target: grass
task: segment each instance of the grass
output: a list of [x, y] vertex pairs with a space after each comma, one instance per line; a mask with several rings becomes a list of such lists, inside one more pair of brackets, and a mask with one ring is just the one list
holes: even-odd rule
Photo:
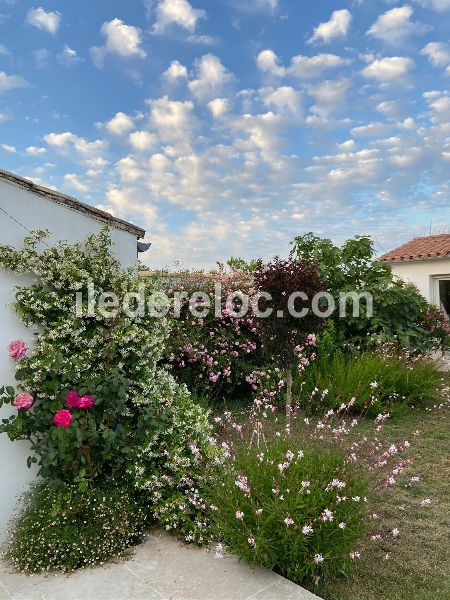
[[[448, 489], [450, 466], [448, 447], [449, 415], [447, 410], [432, 412], [422, 411], [413, 411], [386, 424], [379, 439], [403, 436], [406, 440], [412, 431], [417, 429], [421, 432], [414, 440], [412, 455], [414, 462], [408, 471], [408, 475], [420, 475], [421, 481], [410, 490], [400, 483], [380, 500], [377, 509], [383, 516], [381, 526], [400, 529], [400, 536], [385, 549], [392, 557], [388, 560], [380, 560], [379, 548], [364, 553], [357, 564], [356, 571], [350, 579], [334, 579], [310, 589], [326, 600], [448, 600], [450, 596], [450, 568], [448, 536], [450, 507]], [[425, 508], [420, 508], [420, 500], [430, 497], [432, 504]], [[398, 517], [398, 506], [404, 506], [400, 523]]]
[[[448, 432], [450, 428], [450, 412], [447, 403], [443, 408], [431, 409], [422, 408], [410, 409], [394, 416], [388, 420], [378, 436], [381, 442], [390, 443], [394, 440], [409, 440], [413, 443], [407, 455], [414, 461], [399, 478], [396, 487], [385, 489], [376, 499], [372, 496], [370, 509], [381, 516], [376, 525], [382, 531], [391, 530], [396, 526], [401, 532], [395, 540], [377, 542], [370, 546], [355, 563], [355, 570], [349, 578], [339, 578], [303, 585], [325, 600], [448, 600], [450, 596], [450, 556], [448, 543], [450, 506], [448, 487], [450, 471], [450, 455], [448, 451]], [[267, 440], [276, 431], [283, 431], [283, 416], [266, 421]], [[420, 508], [420, 501], [429, 497], [432, 501], [430, 506]], [[410, 487], [409, 479], [417, 474], [421, 480]], [[373, 420], [363, 423], [358, 427], [373, 427]], [[293, 422], [292, 435], [302, 435]], [[411, 433], [417, 429], [420, 433], [412, 441]], [[389, 561], [379, 558], [389, 552]], [[234, 443], [240, 443], [236, 435]]]

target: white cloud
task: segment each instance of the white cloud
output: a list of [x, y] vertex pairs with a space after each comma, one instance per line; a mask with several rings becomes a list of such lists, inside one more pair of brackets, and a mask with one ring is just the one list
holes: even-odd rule
[[270, 49], [266, 49], [259, 53], [256, 59], [257, 66], [260, 71], [278, 77], [283, 77], [286, 71], [284, 67], [280, 63], [279, 59], [275, 53]]
[[131, 133], [129, 137], [129, 141], [134, 150], [138, 151], [143, 152], [151, 148], [155, 145], [157, 141], [157, 137], [156, 135], [144, 130]]
[[421, 54], [426, 56], [431, 64], [436, 67], [445, 66], [450, 64], [450, 49], [449, 45], [441, 42], [430, 42], [421, 50]]
[[168, 68], [162, 75], [163, 78], [170, 82], [173, 82], [179, 80], [187, 79], [188, 73], [187, 68], [177, 60], [173, 60]]
[[57, 61], [63, 66], [69, 68], [81, 62], [82, 60], [78, 55], [76, 51], [69, 46], [68, 44], [64, 44], [63, 48], [56, 56]]
[[134, 182], [138, 180], [143, 176], [144, 172], [140, 167], [140, 163], [134, 158], [130, 156], [126, 156], [117, 162], [115, 166], [117, 170], [122, 181], [127, 183]]
[[89, 186], [79, 178], [79, 176], [73, 173], [69, 173], [64, 175], [64, 180], [67, 185], [78, 192], [86, 193], [89, 189]]
[[334, 10], [329, 21], [320, 23], [314, 30], [312, 37], [308, 41], [308, 43], [320, 42], [327, 43], [336, 38], [341, 37], [346, 37], [349, 29], [352, 18], [351, 13], [346, 9]]
[[28, 87], [28, 83], [23, 77], [16, 75], [7, 75], [4, 71], [0, 71], [0, 94], [10, 91], [14, 89]]
[[321, 53], [311, 57], [299, 55], [292, 57], [290, 66], [287, 70], [287, 74], [303, 79], [319, 77], [328, 69], [335, 68], [350, 64], [350, 60], [341, 57], [333, 54]]
[[249, 11], [254, 12], [260, 12], [270, 14], [268, 15], [275, 13], [279, 6], [279, 0], [248, 0], [244, 3], [240, 0], [237, 4], [238, 8]]
[[423, 6], [427, 8], [433, 9], [439, 12], [444, 12], [442, 11], [450, 10], [450, 0], [414, 0], [418, 3]]
[[9, 153], [16, 153], [17, 151], [15, 146], [7, 144], [0, 144], [0, 147], [5, 151]]
[[142, 42], [142, 34], [140, 29], [134, 26], [125, 24], [122, 20], [116, 18], [111, 21], [103, 23], [100, 31], [105, 38], [105, 44], [100, 47], [95, 46], [90, 49], [91, 56], [94, 63], [98, 68], [102, 68], [106, 53], [112, 53], [124, 57], [137, 57], [142, 59], [148, 56], [141, 46]]
[[365, 125], [352, 128], [350, 132], [353, 136], [360, 137], [369, 137], [373, 136], [378, 137], [388, 134], [390, 130], [390, 126], [384, 123], [376, 122], [372, 122]]
[[362, 70], [363, 77], [375, 79], [381, 82], [393, 82], [403, 78], [410, 70], [415, 65], [412, 59], [408, 57], [387, 57], [375, 60]]
[[208, 103], [208, 108], [215, 119], [219, 119], [223, 117], [227, 113], [229, 109], [229, 101], [224, 98], [215, 98]]
[[394, 45], [403, 43], [411, 34], [420, 33], [426, 30], [426, 27], [418, 23], [411, 22], [410, 18], [413, 14], [413, 10], [410, 6], [406, 5], [401, 7], [396, 7], [380, 15], [371, 27], [366, 33], [367, 34], [386, 43]]
[[111, 133], [119, 136], [130, 131], [134, 126], [133, 119], [128, 115], [122, 112], [118, 112], [110, 121], [106, 123], [105, 128]]
[[62, 133], [51, 133], [44, 136], [44, 141], [51, 147], [66, 153], [73, 150], [82, 157], [86, 159], [92, 158], [106, 150], [107, 144], [105, 140], [99, 140], [89, 141], [71, 132], [66, 131]]
[[46, 149], [42, 147], [30, 146], [25, 149], [25, 153], [28, 155], [34, 156], [41, 155], [46, 153]]
[[161, 139], [165, 142], [172, 141], [185, 140], [191, 130], [193, 122], [193, 114], [194, 104], [190, 101], [172, 101], [166, 95], [158, 99], [153, 99], [149, 101], [150, 107], [150, 123], [157, 131]]
[[301, 111], [302, 97], [302, 93], [289, 86], [283, 86], [276, 89], [272, 88], [263, 88], [259, 91], [265, 106], [269, 107], [275, 107], [279, 113], [290, 113], [295, 116], [299, 116]]
[[32, 8], [28, 11], [27, 16], [27, 23], [40, 29], [48, 32], [52, 34], [56, 33], [59, 27], [61, 21], [62, 15], [58, 12], [47, 12], [41, 7], [37, 8]]
[[156, 20], [152, 29], [153, 33], [160, 34], [165, 32], [171, 25], [175, 24], [193, 33], [195, 31], [198, 20], [206, 17], [206, 11], [202, 9], [196, 9], [186, 0], [159, 0], [156, 10]]
[[197, 99], [202, 100], [208, 99], [218, 95], [226, 84], [231, 82], [234, 78], [231, 72], [226, 69], [217, 56], [210, 54], [206, 54], [196, 61], [196, 72], [197, 78], [189, 81], [188, 86], [191, 92]]
[[342, 106], [346, 97], [349, 87], [349, 81], [346, 79], [342, 79], [338, 80], [329, 80], [323, 81], [316, 85], [310, 86], [308, 89], [308, 93], [315, 99], [316, 103], [311, 109], [313, 113], [321, 117], [327, 117], [333, 112], [340, 109]]

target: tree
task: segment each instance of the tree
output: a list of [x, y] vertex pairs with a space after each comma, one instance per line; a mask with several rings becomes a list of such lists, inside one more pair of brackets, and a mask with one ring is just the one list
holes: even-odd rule
[[430, 329], [427, 316], [434, 310], [413, 284], [407, 283], [394, 277], [390, 265], [376, 260], [373, 241], [367, 236], [358, 236], [348, 240], [340, 247], [328, 239], [318, 237], [310, 232], [304, 235], [296, 237], [291, 244], [291, 258], [311, 265], [318, 264], [318, 270], [326, 288], [338, 304], [341, 292], [367, 292], [373, 296], [373, 316], [369, 317], [363, 311], [357, 316], [353, 316], [352, 311], [347, 310], [344, 317], [340, 317], [337, 310], [332, 317], [338, 339], [343, 344], [347, 344], [350, 339], [353, 346], [364, 346], [375, 336], [394, 340], [402, 346], [419, 351], [442, 348], [448, 343], [448, 337], [445, 333], [445, 326], [442, 322]]
[[[289, 428], [292, 400], [292, 366], [298, 358], [299, 349], [305, 342], [308, 334], [318, 331], [324, 324], [324, 319], [312, 312], [311, 307], [314, 296], [325, 289], [318, 274], [318, 266], [314, 261], [296, 260], [292, 258], [285, 260], [275, 257], [272, 261], [265, 265], [262, 261], [258, 261], [254, 274], [255, 287], [259, 295], [258, 307], [261, 315], [267, 312], [267, 316], [261, 316], [258, 320], [258, 326], [262, 340], [263, 350], [268, 359], [275, 362], [285, 372], [287, 385], [286, 402], [286, 408], [287, 430]], [[299, 293], [304, 293], [303, 297], [299, 297]]]

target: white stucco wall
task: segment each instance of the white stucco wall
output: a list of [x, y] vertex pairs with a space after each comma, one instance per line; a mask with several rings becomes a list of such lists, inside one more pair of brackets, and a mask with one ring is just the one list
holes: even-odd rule
[[450, 258], [444, 258], [442, 259], [429, 259], [418, 261], [407, 261], [396, 263], [390, 263], [394, 274], [404, 280], [415, 284], [427, 300], [436, 304], [436, 297], [433, 290], [436, 280], [440, 276], [450, 276]]
[[[98, 232], [104, 224], [89, 216], [0, 180], [0, 206], [29, 230], [47, 229], [53, 232], [47, 242], [50, 246], [58, 240], [64, 240], [70, 243], [84, 240], [89, 234]], [[0, 435], [0, 545], [5, 539], [5, 528], [16, 505], [17, 498], [23, 491], [26, 485], [34, 476], [34, 472], [27, 469], [28, 444], [24, 442], [10, 442], [6, 435]], [[9, 342], [14, 339], [23, 339], [32, 342], [33, 332], [27, 329], [19, 322], [15, 313], [10, 306], [14, 299], [14, 287], [28, 283], [31, 279], [0, 271], [0, 385], [15, 385], [14, 371], [6, 349]], [[137, 237], [123, 230], [113, 228], [111, 234], [114, 244], [114, 252], [124, 266], [130, 266], [137, 261]], [[0, 211], [0, 243], [20, 247], [27, 231]], [[10, 406], [0, 408], [0, 419], [10, 414], [12, 410]]]

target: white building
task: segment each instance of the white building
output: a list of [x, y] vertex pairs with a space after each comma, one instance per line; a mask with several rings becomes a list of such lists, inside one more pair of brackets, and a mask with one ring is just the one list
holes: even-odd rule
[[426, 299], [431, 303], [439, 307], [448, 318], [450, 314], [450, 234], [443, 234], [423, 237], [417, 237], [405, 244], [381, 256], [378, 260], [387, 262], [391, 265], [393, 273], [403, 280], [414, 283]]
[[[48, 230], [52, 233], [46, 241], [50, 245], [60, 240], [72, 243], [84, 240], [89, 234], [98, 233], [105, 224], [110, 225], [115, 254], [126, 268], [137, 262], [138, 251], [147, 250], [148, 245], [137, 241], [146, 234], [143, 229], [110, 215], [91, 206], [82, 203], [71, 197], [37, 185], [30, 181], [0, 169], [0, 243], [21, 247], [24, 238], [33, 230]], [[10, 442], [6, 435], [0, 435], [0, 544], [5, 538], [5, 527], [16, 505], [18, 495], [22, 492], [26, 483], [33, 479], [35, 473], [27, 468], [26, 459], [29, 453], [27, 442]], [[28, 283], [26, 277], [0, 271], [0, 387], [4, 385], [15, 385], [13, 363], [8, 357], [7, 346], [10, 341], [16, 339], [24, 339], [31, 344], [33, 332], [24, 327], [19, 321], [15, 312], [10, 306], [14, 299], [14, 287]], [[9, 406], [3, 406], [0, 410], [0, 419], [8, 416], [13, 408]]]

